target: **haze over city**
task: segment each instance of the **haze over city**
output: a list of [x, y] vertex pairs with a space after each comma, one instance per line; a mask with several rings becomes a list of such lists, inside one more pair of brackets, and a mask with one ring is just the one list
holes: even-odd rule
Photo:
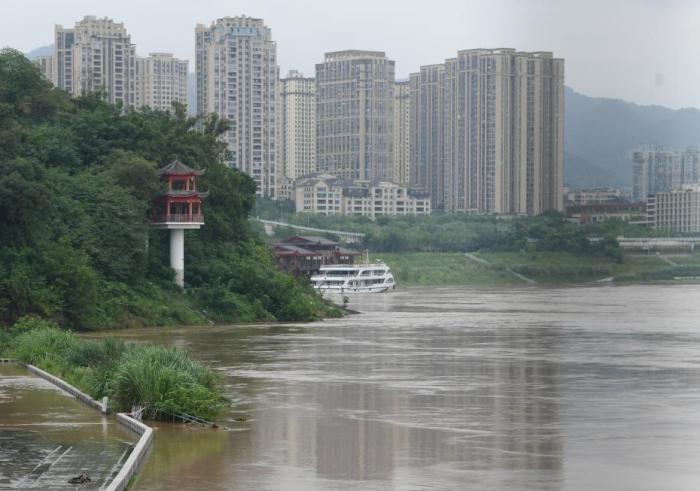
[[390, 0], [316, 1], [308, 0], [93, 1], [5, 0], [0, 29], [0, 489], [178, 491], [282, 490], [291, 491], [477, 490], [481, 491], [700, 490], [700, 131], [699, 0]]
[[436, 1], [430, 3], [358, 0], [349, 4], [303, 0], [294, 2], [278, 1], [237, 1], [205, 0], [194, 2], [134, 1], [107, 2], [30, 0], [22, 3], [22, 8], [5, 9], [0, 19], [3, 45], [27, 51], [52, 43], [55, 23], [70, 26], [85, 15], [107, 16], [125, 24], [141, 55], [156, 51], [172, 52], [178, 57], [194, 61], [194, 28], [197, 23], [210, 24], [213, 19], [243, 14], [264, 19], [273, 32], [282, 74], [293, 68], [313, 76], [314, 64], [323, 60], [323, 52], [346, 49], [384, 50], [396, 63], [396, 79], [405, 78], [420, 66], [440, 62], [460, 49], [487, 47], [514, 47], [527, 51], [550, 51], [567, 60], [565, 83], [579, 92], [593, 96], [617, 98], [641, 104], [656, 104], [675, 108], [700, 106], [700, 92], [696, 90], [700, 65], [681, 62], [694, 58], [700, 44], [695, 20], [700, 12], [700, 4], [689, 0], [655, 1], [651, 0], [589, 1], [554, 0]]

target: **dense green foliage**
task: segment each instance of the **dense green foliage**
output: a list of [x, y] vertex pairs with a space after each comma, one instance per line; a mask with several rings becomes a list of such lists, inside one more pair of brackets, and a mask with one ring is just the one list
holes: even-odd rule
[[177, 412], [211, 420], [222, 408], [224, 401], [219, 381], [215, 373], [194, 361], [181, 349], [130, 343], [112, 338], [96, 341], [81, 339], [72, 332], [45, 321], [24, 317], [19, 320], [7, 331], [3, 352], [25, 363], [33, 364], [62, 378], [97, 399], [107, 396], [113, 409], [120, 411], [130, 410], [134, 406], [146, 406], [146, 416], [156, 418]]
[[[430, 216], [380, 217], [373, 221], [365, 217], [294, 214], [284, 202], [279, 204], [260, 201], [252, 212], [254, 216], [323, 229], [359, 232], [366, 234], [362, 247], [369, 249], [374, 252], [471, 252], [480, 250], [501, 251], [515, 251], [526, 250], [568, 252], [576, 254], [604, 256], [622, 260], [614, 234], [618, 231], [613, 224], [585, 227], [569, 222], [559, 213], [547, 213], [536, 217], [502, 218], [494, 216], [457, 214], [437, 214]], [[282, 237], [299, 233], [290, 228], [278, 228], [276, 234]], [[591, 235], [599, 237], [603, 240], [595, 242], [588, 240]]]
[[[254, 201], [254, 181], [241, 173], [221, 165], [224, 147], [220, 137], [227, 124], [215, 118], [188, 118], [183, 107], [175, 107], [170, 113], [147, 110], [126, 112], [101, 100], [97, 94], [74, 99], [43, 80], [37, 68], [18, 52], [6, 49], [0, 52], [0, 260], [0, 323], [10, 324], [22, 315], [33, 314], [79, 329], [115, 326], [197, 323], [205, 321], [308, 320], [335, 313], [307, 289], [276, 269], [271, 255], [247, 220]], [[186, 296], [174, 286], [168, 259], [168, 231], [150, 229], [147, 218], [152, 198], [161, 191], [157, 168], [177, 158], [196, 168], [206, 168], [199, 187], [212, 193], [204, 204], [206, 224], [201, 230], [186, 232]]]

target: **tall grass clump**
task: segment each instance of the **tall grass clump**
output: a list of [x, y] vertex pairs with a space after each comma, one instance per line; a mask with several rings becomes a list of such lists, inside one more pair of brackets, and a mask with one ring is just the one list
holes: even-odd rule
[[73, 333], [41, 321], [29, 320], [17, 323], [9, 331], [9, 353], [20, 361], [35, 365], [60, 377], [97, 399], [108, 396], [113, 409], [126, 412], [135, 406], [145, 407], [146, 417], [155, 419], [166, 418], [174, 412], [186, 414], [210, 420], [222, 409], [224, 400], [218, 376], [214, 372], [189, 358], [188, 354], [182, 349], [131, 343], [112, 338], [97, 341], [81, 339]]
[[117, 366], [109, 388], [109, 394], [114, 404], [125, 409], [137, 405], [145, 406], [148, 417], [157, 418], [161, 412], [169, 413], [175, 412], [193, 415], [206, 419], [211, 419], [218, 413], [222, 406], [223, 399], [218, 389], [218, 380], [214, 373], [200, 364], [191, 360], [182, 349], [157, 346], [131, 345]]
[[44, 365], [48, 363], [58, 363], [65, 359], [68, 354], [75, 346], [79, 341], [73, 333], [53, 326], [48, 325], [42, 327], [29, 330], [21, 330], [14, 342], [14, 350], [16, 358], [25, 363], [36, 365]]

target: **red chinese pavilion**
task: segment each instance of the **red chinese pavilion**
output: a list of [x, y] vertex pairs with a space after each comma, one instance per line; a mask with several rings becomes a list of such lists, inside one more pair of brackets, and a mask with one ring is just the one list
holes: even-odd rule
[[198, 228], [204, 223], [202, 203], [202, 199], [206, 197], [209, 193], [197, 191], [196, 178], [202, 175], [203, 171], [193, 169], [177, 160], [160, 169], [161, 181], [167, 182], [168, 187], [166, 192], [155, 199], [153, 209], [152, 224], [164, 228], [171, 228], [170, 224], [184, 225], [189, 224], [194, 226], [185, 228]]
[[196, 178], [202, 175], [203, 171], [193, 169], [176, 159], [175, 161], [160, 169], [161, 181], [167, 182], [167, 191], [163, 194], [154, 199], [151, 222], [153, 227], [171, 230], [170, 247], [170, 258], [171, 266], [175, 273], [175, 281], [179, 286], [184, 287], [184, 229], [199, 229], [204, 223], [202, 201], [209, 193], [197, 191]]

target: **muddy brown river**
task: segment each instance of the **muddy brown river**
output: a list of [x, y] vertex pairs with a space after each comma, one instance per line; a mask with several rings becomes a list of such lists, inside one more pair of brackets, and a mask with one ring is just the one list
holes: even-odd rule
[[495, 289], [491, 290], [462, 288], [404, 289], [392, 293], [352, 297], [350, 306], [362, 314], [312, 324], [234, 326], [120, 331], [119, 335], [132, 339], [181, 346], [223, 374], [231, 405], [220, 422], [231, 429], [208, 430], [158, 425], [155, 447], [135, 490], [450, 490], [454, 489], [519, 490], [679, 490], [700, 489], [700, 287], [693, 285], [651, 286]]

